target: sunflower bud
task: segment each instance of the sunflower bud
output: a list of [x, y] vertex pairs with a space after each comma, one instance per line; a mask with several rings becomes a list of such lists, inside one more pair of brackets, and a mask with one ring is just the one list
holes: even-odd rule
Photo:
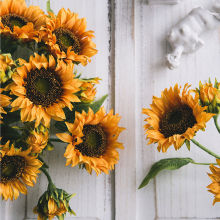
[[207, 106], [206, 112], [212, 113], [219, 114], [220, 110], [220, 84], [216, 79], [215, 82], [214, 87], [213, 84], [211, 82], [203, 84], [200, 81], [199, 88], [198, 90], [197, 88], [198, 95], [199, 93], [200, 103], [202, 107]]
[[47, 147], [49, 134], [48, 129], [42, 125], [39, 126], [33, 130], [30, 130], [28, 136], [26, 140], [26, 144], [27, 143], [29, 147], [32, 147], [32, 153], [41, 153], [43, 149], [45, 149]]
[[41, 220], [45, 220], [47, 219], [52, 220], [55, 216], [59, 219], [62, 220], [68, 211], [71, 214], [75, 215], [75, 212], [70, 208], [69, 203], [70, 199], [75, 195], [73, 194], [69, 194], [65, 191], [61, 189], [59, 189], [54, 186], [55, 187], [48, 187], [48, 189], [40, 198], [37, 205], [34, 209], [34, 213], [38, 215], [38, 219]]
[[0, 83], [4, 83], [8, 81], [10, 79], [11, 79], [13, 72], [13, 70], [16, 66], [15, 62], [12, 59], [11, 55], [9, 54], [0, 54]]
[[98, 84], [100, 79], [98, 78], [93, 78], [89, 79], [80, 79], [81, 82], [82, 80], [82, 84], [80, 88], [81, 89], [80, 98], [83, 102], [91, 102], [95, 99], [96, 91], [95, 84]]

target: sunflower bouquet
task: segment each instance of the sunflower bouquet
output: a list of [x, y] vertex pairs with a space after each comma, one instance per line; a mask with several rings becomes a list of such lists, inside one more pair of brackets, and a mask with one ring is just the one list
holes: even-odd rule
[[208, 163], [199, 163], [190, 158], [173, 158], [163, 159], [153, 164], [150, 170], [139, 187], [139, 189], [145, 187], [149, 182], [153, 178], [161, 171], [166, 169], [169, 170], [173, 170], [178, 169], [190, 163], [200, 165], [210, 165], [211, 174], [208, 174], [213, 182], [207, 187], [211, 193], [215, 194], [215, 198], [213, 204], [216, 202], [220, 202], [220, 156], [201, 144], [196, 140], [194, 138], [199, 130], [205, 130], [207, 122], [212, 118], [219, 135], [220, 133], [220, 127], [218, 123], [218, 117], [220, 113], [220, 84], [216, 79], [214, 85], [210, 81], [203, 84], [200, 82], [199, 87], [193, 90], [188, 87], [190, 87], [187, 83], [182, 90], [177, 84], [173, 87], [164, 90], [161, 94], [160, 98], [154, 96], [150, 109], [143, 108], [143, 114], [148, 115], [145, 120], [146, 124], [144, 126], [146, 133], [146, 137], [149, 141], [148, 144], [157, 144], [157, 148], [160, 153], [161, 150], [164, 154], [173, 145], [175, 150], [178, 150], [185, 144], [189, 151], [191, 142], [204, 151], [215, 158], [218, 164]]
[[96, 45], [92, 40], [95, 31], [86, 30], [86, 18], [78, 18], [78, 14], [62, 8], [56, 16], [51, 9], [49, 0], [47, 3], [48, 9], [46, 13], [36, 6], [27, 6], [24, 0], [2, 0], [0, 4], [0, 35], [1, 43], [0, 66], [0, 78], [1, 82], [0, 93], [0, 121], [1, 125], [0, 166], [0, 194], [4, 200], [17, 199], [20, 193], [27, 194], [27, 186], [35, 186], [39, 172], [44, 173], [48, 180], [48, 186], [36, 205], [34, 212], [38, 215], [38, 219], [51, 219], [55, 217], [63, 220], [66, 213], [75, 214], [68, 203], [74, 195], [68, 193], [63, 189], [57, 188], [48, 171], [49, 165], [44, 162], [44, 152], [54, 150], [56, 142], [66, 143], [64, 156], [66, 160], [66, 165], [77, 166], [90, 172], [95, 171], [97, 175], [103, 172], [107, 174], [113, 169], [119, 158], [118, 148], [123, 148], [123, 144], [116, 141], [124, 128], [118, 126], [121, 117], [111, 111], [107, 113], [102, 105], [107, 95], [95, 101], [96, 91], [96, 86], [100, 81], [99, 77], [89, 78], [83, 78], [81, 74], [77, 74], [76, 65], [86, 66], [97, 52]]

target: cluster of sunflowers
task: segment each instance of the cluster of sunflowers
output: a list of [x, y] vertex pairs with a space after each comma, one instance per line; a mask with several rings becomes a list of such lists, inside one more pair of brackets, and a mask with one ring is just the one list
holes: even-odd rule
[[[207, 122], [212, 118], [214, 119], [214, 124], [220, 135], [220, 127], [218, 123], [218, 117], [220, 113], [220, 84], [216, 79], [214, 85], [210, 81], [203, 84], [200, 82], [199, 88], [193, 90], [189, 89], [189, 85], [186, 84], [181, 93], [181, 89], [177, 84], [172, 88], [164, 90], [161, 94], [161, 98], [153, 97], [153, 101], [150, 109], [143, 108], [143, 114], [149, 116], [144, 120], [147, 122], [144, 127], [146, 132], [147, 139], [149, 139], [149, 144], [156, 143], [158, 151], [167, 152], [168, 148], [173, 145], [176, 151], [178, 150], [185, 144], [190, 151], [190, 141], [216, 159], [217, 163], [220, 167], [220, 155], [218, 155], [202, 145], [193, 138], [199, 130], [205, 130]], [[211, 163], [196, 163], [192, 158], [170, 158], [166, 159], [162, 159], [154, 164], [145, 178], [142, 182], [139, 188], [146, 186], [149, 182], [151, 178], [155, 177], [157, 173], [165, 169], [175, 170], [190, 163], [200, 165], [210, 165], [211, 174], [209, 174], [212, 182], [208, 187], [209, 191], [215, 195], [215, 198], [213, 204], [216, 202], [220, 202], [220, 168]], [[215, 143], [219, 144], [219, 140]]]
[[[124, 128], [118, 126], [120, 119], [118, 114], [114, 115], [112, 110], [107, 114], [102, 105], [107, 96], [95, 101], [96, 90], [95, 85], [99, 83], [100, 78], [82, 78], [75, 70], [74, 65], [86, 65], [97, 52], [95, 44], [92, 40], [95, 32], [86, 30], [86, 18], [79, 18], [77, 14], [62, 8], [56, 16], [49, 7], [47, 15], [37, 6], [27, 6], [24, 0], [2, 0], [0, 4], [0, 31], [1, 43], [0, 66], [0, 78], [1, 82], [0, 95], [1, 140], [0, 151], [0, 194], [3, 199], [17, 199], [20, 193], [27, 194], [27, 186], [34, 186], [38, 175], [42, 171], [48, 179], [48, 188], [40, 198], [33, 211], [38, 214], [38, 219], [53, 219], [56, 215], [59, 219], [63, 219], [66, 213], [75, 214], [70, 207], [69, 202], [73, 194], [68, 194], [65, 190], [56, 188], [48, 172], [48, 165], [44, 162], [43, 153], [54, 149], [54, 142], [64, 142], [68, 143], [65, 149], [66, 165], [78, 166], [84, 168], [91, 174], [93, 169], [98, 175], [102, 172], [107, 173], [113, 169], [119, 158], [118, 148], [123, 148], [122, 144], [117, 141], [118, 137]], [[52, 137], [51, 127], [55, 128], [57, 138]]]

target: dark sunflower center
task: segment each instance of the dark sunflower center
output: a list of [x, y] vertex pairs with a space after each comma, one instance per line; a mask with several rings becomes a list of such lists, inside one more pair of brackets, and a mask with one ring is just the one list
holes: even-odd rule
[[167, 138], [176, 134], [182, 134], [189, 128], [191, 128], [197, 123], [196, 120], [195, 116], [193, 114], [193, 110], [187, 105], [181, 105], [183, 106], [179, 106], [172, 110], [164, 114], [159, 124], [160, 130], [161, 133]]
[[52, 104], [57, 102], [57, 99], [59, 99], [63, 93], [61, 81], [58, 75], [53, 71], [47, 69], [41, 68], [40, 70], [36, 69], [29, 72], [27, 77], [25, 81], [26, 82], [25, 86], [26, 90], [26, 95], [28, 99], [32, 101], [35, 105], [42, 105], [43, 107], [47, 107]]
[[4, 15], [1, 17], [3, 25], [6, 26], [8, 26], [13, 32], [13, 27], [15, 26], [22, 27], [28, 23], [28, 20], [25, 18], [21, 16], [14, 14], [6, 14], [8, 15]]
[[81, 49], [79, 40], [72, 32], [67, 29], [61, 28], [57, 28], [59, 29], [55, 29], [53, 33], [55, 34], [57, 40], [57, 44], [58, 44], [61, 50], [67, 52], [67, 49], [71, 46], [72, 46], [72, 50], [77, 54], [79, 54]]
[[84, 135], [82, 138], [83, 142], [80, 144], [75, 146], [76, 149], [80, 151], [83, 155], [91, 157], [99, 157], [103, 155], [105, 153], [107, 145], [107, 138], [105, 133], [103, 129], [100, 125], [85, 125], [83, 129], [83, 133]]
[[0, 178], [0, 182], [5, 183], [11, 180], [19, 178], [22, 174], [25, 168], [26, 164], [25, 158], [24, 158], [20, 156], [7, 156], [7, 155], [3, 157], [0, 163], [1, 174]]

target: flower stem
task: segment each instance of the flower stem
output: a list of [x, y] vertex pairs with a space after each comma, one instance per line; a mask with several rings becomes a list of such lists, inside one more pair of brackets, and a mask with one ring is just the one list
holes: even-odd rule
[[214, 157], [218, 159], [220, 159], [220, 156], [211, 151], [205, 147], [195, 140], [193, 139], [190, 140], [201, 149]]
[[209, 165], [214, 164], [212, 165], [217, 165], [217, 163], [203, 163], [191, 162], [192, 164], [199, 165]]
[[220, 134], [220, 127], [218, 123], [218, 115], [216, 115], [213, 117], [216, 128]]
[[43, 162], [44, 169], [45, 168], [49, 168], [49, 167], [44, 161], [40, 155], [38, 155], [38, 159], [42, 162]]
[[52, 142], [56, 142], [63, 143], [63, 141], [59, 139], [55, 138], [50, 138], [49, 141]]
[[39, 168], [41, 169], [47, 178], [48, 180], [48, 189], [56, 188], [55, 185], [54, 185], [52, 180], [49, 174], [45, 168], [43, 167]]

